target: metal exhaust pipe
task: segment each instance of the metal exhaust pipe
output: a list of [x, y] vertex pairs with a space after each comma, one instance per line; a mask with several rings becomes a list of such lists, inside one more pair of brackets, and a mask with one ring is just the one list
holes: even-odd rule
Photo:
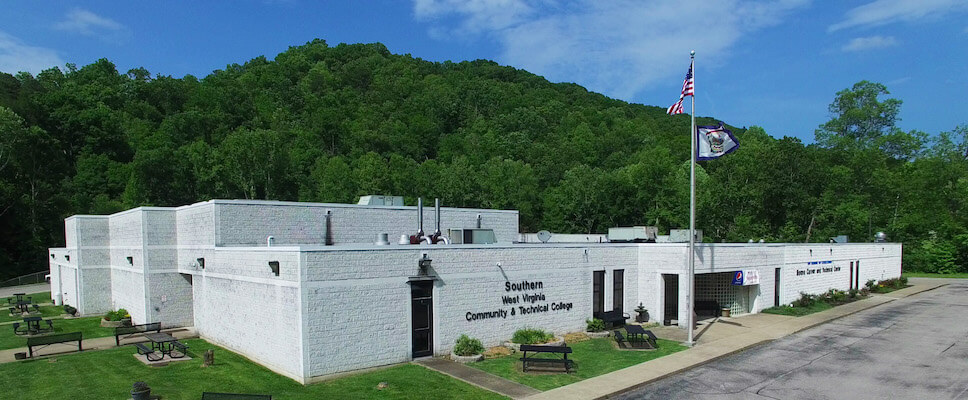
[[417, 235], [418, 239], [424, 236], [423, 225], [423, 203], [422, 198], [418, 198], [418, 228]]
[[435, 198], [435, 213], [436, 229], [434, 233], [435, 238], [441, 236], [441, 213], [440, 202], [439, 198]]

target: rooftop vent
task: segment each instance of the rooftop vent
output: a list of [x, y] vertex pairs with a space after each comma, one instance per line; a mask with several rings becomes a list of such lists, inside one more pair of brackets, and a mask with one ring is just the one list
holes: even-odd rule
[[361, 196], [357, 204], [359, 205], [382, 206], [404, 206], [403, 196], [375, 195], [367, 195], [365, 196]]
[[647, 242], [655, 242], [658, 231], [658, 227], [644, 226], [636, 226], [632, 227], [615, 227], [609, 228], [607, 237], [610, 242], [636, 242], [640, 243]]

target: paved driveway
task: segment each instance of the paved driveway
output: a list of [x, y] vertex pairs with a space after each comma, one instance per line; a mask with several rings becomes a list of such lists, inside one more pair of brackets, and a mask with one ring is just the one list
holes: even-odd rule
[[39, 284], [34, 284], [21, 286], [7, 287], [0, 288], [0, 297], [8, 297], [13, 296], [14, 293], [34, 293], [41, 292], [50, 291], [50, 283], [41, 283]]
[[720, 360], [653, 383], [618, 397], [627, 399], [968, 399], [968, 280], [952, 282], [947, 286], [870, 309]]

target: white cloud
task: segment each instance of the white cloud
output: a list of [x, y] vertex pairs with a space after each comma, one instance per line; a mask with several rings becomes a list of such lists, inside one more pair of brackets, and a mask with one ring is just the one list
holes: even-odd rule
[[842, 47], [841, 50], [845, 52], [854, 52], [892, 47], [898, 44], [896, 40], [893, 36], [871, 36], [869, 37], [862, 37], [854, 38]]
[[963, 0], [876, 0], [872, 2], [856, 7], [847, 12], [844, 20], [828, 27], [829, 32], [855, 27], [867, 27], [884, 25], [897, 22], [911, 22], [926, 18], [932, 18], [956, 12], [968, 10], [968, 3]]
[[109, 18], [103, 17], [83, 9], [75, 8], [67, 13], [64, 20], [55, 24], [54, 28], [60, 30], [82, 34], [83, 35], [92, 36], [100, 34], [123, 31], [126, 28], [121, 24]]
[[64, 61], [58, 56], [57, 52], [51, 49], [26, 45], [19, 39], [4, 32], [0, 31], [0, 71], [14, 74], [18, 72], [24, 71], [36, 74], [45, 69], [55, 66], [64, 65]]
[[[628, 99], [659, 80], [684, 75], [687, 67], [689, 50], [697, 50], [697, 63], [713, 62], [727, 56], [730, 49], [745, 36], [764, 27], [779, 24], [788, 13], [807, 4], [807, 0], [777, 0], [765, 2], [744, 2], [737, 0], [664, 2], [621, 0], [606, 1], [586, 0], [559, 3], [551, 0], [499, 0], [493, 1], [415, 0], [414, 14], [418, 19], [431, 21], [437, 24], [429, 29], [433, 32], [451, 32], [443, 36], [485, 34], [494, 38], [503, 47], [500, 61], [544, 76], [553, 81], [574, 81], [593, 90], [612, 96]], [[458, 23], [449, 25], [444, 17], [458, 17]]]

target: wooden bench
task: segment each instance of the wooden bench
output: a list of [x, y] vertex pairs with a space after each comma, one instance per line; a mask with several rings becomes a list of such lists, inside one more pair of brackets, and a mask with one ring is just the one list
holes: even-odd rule
[[128, 338], [152, 331], [160, 332], [161, 328], [160, 322], [151, 323], [128, 326], [122, 326], [114, 328], [114, 334], [117, 346], [120, 346], [120, 342], [121, 336]]
[[71, 332], [60, 334], [32, 337], [27, 338], [27, 344], [29, 355], [29, 357], [33, 357], [33, 347], [38, 346], [45, 346], [59, 343], [63, 343], [77, 341], [78, 345], [78, 351], [82, 351], [82, 332]]
[[148, 361], [159, 361], [163, 359], [164, 355], [154, 350], [149, 348], [141, 343], [137, 343], [133, 345], [137, 348], [139, 355], [145, 355]]
[[[572, 348], [565, 346], [554, 346], [532, 345], [521, 345], [520, 349], [523, 353], [521, 360], [523, 372], [527, 372], [529, 363], [560, 364], [564, 367], [566, 373], [568, 373], [575, 362], [567, 358], [568, 354], [572, 353]], [[537, 355], [541, 353], [561, 354], [562, 358], [538, 358]], [[527, 357], [529, 352], [534, 353], [531, 357]]]
[[203, 392], [202, 395], [202, 400], [273, 400], [271, 395], [243, 394], [225, 393]]
[[625, 321], [631, 318], [629, 314], [618, 311], [609, 311], [607, 312], [600, 312], [595, 314], [594, 317], [601, 320], [608, 326], [616, 326], [618, 323], [625, 324]]

